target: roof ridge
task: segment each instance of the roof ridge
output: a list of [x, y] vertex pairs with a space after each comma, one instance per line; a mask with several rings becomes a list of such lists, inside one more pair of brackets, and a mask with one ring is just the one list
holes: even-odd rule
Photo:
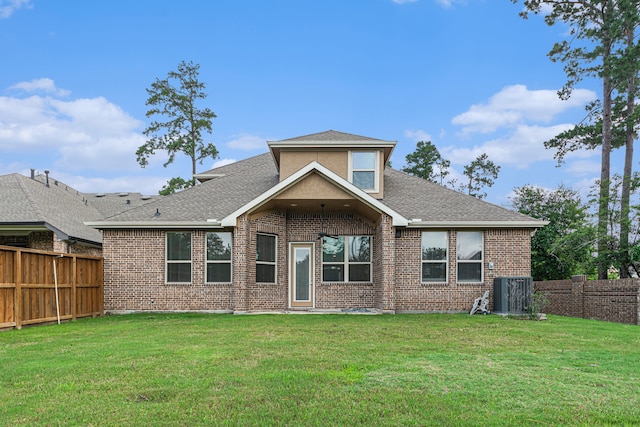
[[26, 184], [27, 180], [33, 181], [39, 185], [46, 185], [34, 179], [32, 180], [21, 174], [15, 173], [16, 181], [20, 187], [30, 205], [34, 210], [38, 216], [42, 218], [44, 222], [50, 223], [49, 219], [40, 208], [40, 207], [34, 198], [34, 196], [31, 191]]

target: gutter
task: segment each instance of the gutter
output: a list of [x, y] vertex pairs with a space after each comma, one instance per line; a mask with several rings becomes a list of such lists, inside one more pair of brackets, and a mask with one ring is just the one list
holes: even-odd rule
[[89, 227], [97, 229], [155, 229], [159, 228], [166, 229], [183, 229], [187, 228], [210, 229], [218, 229], [223, 227], [219, 221], [216, 222], [210, 220], [206, 221], [139, 221], [135, 222], [113, 221], [85, 221], [84, 224]]
[[407, 228], [454, 228], [461, 229], [465, 228], [469, 229], [476, 228], [541, 228], [550, 223], [549, 221], [533, 220], [511, 221], [424, 221], [421, 219], [410, 219]]

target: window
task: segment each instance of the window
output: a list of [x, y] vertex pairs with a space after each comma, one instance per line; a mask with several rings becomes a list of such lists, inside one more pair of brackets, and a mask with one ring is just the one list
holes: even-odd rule
[[322, 280], [325, 282], [367, 282], [371, 281], [371, 236], [340, 236], [338, 237], [323, 237], [322, 246], [322, 257], [323, 267]]
[[456, 249], [457, 257], [457, 278], [458, 282], [482, 282], [483, 245], [483, 237], [482, 232], [458, 232]]
[[350, 181], [356, 186], [366, 191], [377, 191], [378, 186], [377, 183], [378, 179], [377, 174], [378, 157], [376, 152], [363, 152], [355, 151], [350, 153], [351, 155], [350, 172]]
[[422, 232], [422, 282], [447, 282], [447, 260], [448, 236], [446, 231], [437, 231], [433, 232]]
[[257, 234], [256, 251], [256, 283], [276, 283], [276, 235]]
[[166, 283], [191, 283], [191, 232], [166, 232]]
[[206, 283], [231, 283], [231, 278], [232, 241], [232, 232], [214, 232], [206, 234]]

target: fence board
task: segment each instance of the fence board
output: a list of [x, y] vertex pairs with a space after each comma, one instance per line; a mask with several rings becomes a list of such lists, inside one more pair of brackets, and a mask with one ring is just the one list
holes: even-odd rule
[[98, 316], [103, 314], [103, 258], [81, 255], [65, 254], [4, 246], [0, 246], [0, 329], [13, 328], [20, 328], [24, 325], [56, 322], [57, 318], [55, 286], [54, 261], [56, 265], [59, 307], [61, 321], [89, 316]]

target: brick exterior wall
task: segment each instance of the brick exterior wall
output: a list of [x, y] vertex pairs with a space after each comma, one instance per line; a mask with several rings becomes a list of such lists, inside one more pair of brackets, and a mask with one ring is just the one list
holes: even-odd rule
[[[398, 238], [389, 216], [382, 214], [378, 222], [372, 224], [355, 215], [329, 212], [324, 217], [325, 231], [333, 235], [372, 235], [372, 281], [363, 283], [322, 282], [322, 249], [317, 234], [321, 227], [320, 213], [300, 213], [273, 211], [259, 216], [242, 215], [233, 231], [233, 245], [232, 284], [205, 284], [205, 230], [182, 230], [192, 232], [192, 284], [165, 284], [165, 230], [104, 230], [105, 311], [178, 310], [199, 310], [233, 312], [285, 311], [289, 309], [289, 280], [288, 255], [290, 242], [305, 242], [314, 244], [315, 309], [376, 309], [382, 312], [450, 312], [468, 311], [476, 298], [486, 290], [493, 290], [493, 277], [530, 275], [530, 231], [523, 229], [484, 230], [484, 282], [480, 284], [456, 283], [456, 230], [449, 230], [449, 281], [445, 284], [421, 284], [421, 229], [402, 229]], [[277, 236], [276, 283], [255, 283], [256, 236], [258, 232]], [[488, 270], [488, 262], [493, 262], [494, 270]]]
[[0, 236], [0, 245], [15, 246], [23, 247], [40, 250], [62, 253], [95, 256], [102, 257], [102, 250], [100, 247], [87, 245], [79, 242], [72, 244], [58, 239], [54, 232], [50, 231], [35, 231], [23, 236]]
[[543, 310], [547, 313], [575, 317], [608, 321], [630, 324], [640, 324], [640, 279], [601, 280], [597, 281], [588, 281], [585, 276], [577, 276], [571, 280], [563, 280], [539, 282], [534, 282], [534, 290], [545, 294], [549, 302]]
[[[470, 310], [474, 300], [488, 290], [493, 293], [493, 281], [494, 277], [515, 276], [529, 276], [531, 252], [530, 245], [530, 229], [492, 229], [483, 231], [484, 246], [483, 265], [483, 283], [457, 283], [456, 255], [457, 229], [443, 230], [448, 232], [448, 283], [422, 283], [421, 272], [421, 238], [423, 229], [404, 229], [396, 240], [396, 312], [457, 312]], [[493, 263], [493, 270], [489, 269], [489, 262]], [[494, 300], [490, 295], [490, 301]]]

